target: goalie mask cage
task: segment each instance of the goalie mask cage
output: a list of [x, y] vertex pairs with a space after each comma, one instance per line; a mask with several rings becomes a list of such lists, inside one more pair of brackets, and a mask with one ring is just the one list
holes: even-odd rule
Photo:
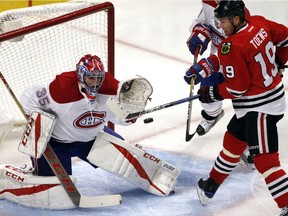
[[21, 125], [26, 123], [26, 119], [19, 107], [19, 99], [24, 89], [33, 84], [52, 81], [57, 74], [68, 71], [75, 71], [76, 65], [82, 56], [86, 54], [98, 55], [101, 59], [106, 70], [114, 75], [114, 7], [112, 3], [108, 2], [99, 3], [93, 2], [69, 2], [43, 5], [7, 11], [0, 13], [0, 28], [7, 22], [15, 20], [19, 21], [24, 25], [21, 28], [0, 34], [0, 71], [7, 83], [0, 81], [0, 108], [14, 116], [14, 125]]

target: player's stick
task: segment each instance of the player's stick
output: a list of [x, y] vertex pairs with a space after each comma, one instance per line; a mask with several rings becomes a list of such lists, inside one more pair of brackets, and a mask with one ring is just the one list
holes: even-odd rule
[[156, 111], [164, 109], [170, 107], [180, 104], [190, 101], [191, 101], [198, 98], [199, 96], [200, 95], [196, 95], [192, 96], [178, 100], [174, 101], [164, 104], [142, 111], [137, 112], [128, 114], [125, 119], [132, 119], [141, 117], [142, 115], [150, 113]]
[[[188, 110], [186, 126], [186, 142], [190, 141], [196, 133], [196, 130], [194, 133], [190, 134], [191, 117], [192, 111], [192, 103], [193, 101], [191, 100], [188, 105]], [[193, 96], [194, 92], [194, 87], [195, 77], [194, 75], [191, 79], [189, 95], [189, 97]], [[200, 47], [197, 47], [195, 51], [194, 56], [193, 64], [196, 64], [197, 62], [198, 56], [200, 49]]]
[[[122, 201], [122, 196], [117, 194], [115, 195], [100, 196], [88, 197], [81, 195], [73, 182], [67, 173], [62, 164], [59, 160], [53, 149], [51, 147], [49, 143], [47, 143], [47, 147], [43, 154], [54, 173], [57, 177], [61, 183], [63, 187], [73, 203], [78, 207], [87, 208], [99, 207], [104, 206], [109, 206], [120, 205]], [[0, 71], [0, 77], [10, 94], [26, 119], [27, 117], [23, 108], [19, 101], [12, 90], [4, 77]]]

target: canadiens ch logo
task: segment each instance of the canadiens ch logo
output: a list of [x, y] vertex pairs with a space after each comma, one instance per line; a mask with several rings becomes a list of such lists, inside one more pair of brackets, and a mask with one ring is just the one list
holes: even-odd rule
[[222, 44], [221, 49], [221, 54], [222, 54], [226, 55], [230, 53], [231, 49], [231, 47], [232, 43], [230, 42], [226, 42]]
[[104, 123], [104, 119], [106, 116], [106, 112], [88, 111], [80, 116], [76, 119], [75, 119], [73, 123], [74, 127], [82, 129], [91, 128], [96, 127], [103, 123]]

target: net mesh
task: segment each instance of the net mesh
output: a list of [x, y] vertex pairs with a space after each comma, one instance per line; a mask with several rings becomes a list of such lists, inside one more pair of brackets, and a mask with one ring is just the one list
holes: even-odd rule
[[[0, 47], [0, 70], [18, 100], [23, 90], [32, 84], [51, 81], [56, 75], [66, 71], [70, 71], [75, 70], [75, 67], [80, 58], [86, 54], [95, 54], [99, 56], [104, 64], [106, 71], [108, 64], [108, 44], [107, 40], [108, 28], [108, 14], [106, 9], [95, 13], [88, 14], [83, 17], [72, 20], [47, 28], [32, 33], [26, 34], [22, 40], [15, 42], [11, 40], [1, 42]], [[72, 12], [76, 14], [79, 10], [97, 5], [95, 2], [67, 2], [65, 3], [51, 4], [8, 11], [0, 13], [0, 28], [3, 23], [10, 20], [20, 19], [24, 27], [52, 19]], [[0, 108], [13, 115], [15, 124], [22, 124], [26, 122], [25, 118], [3, 83], [0, 80], [0, 90], [1, 94], [0, 101]]]

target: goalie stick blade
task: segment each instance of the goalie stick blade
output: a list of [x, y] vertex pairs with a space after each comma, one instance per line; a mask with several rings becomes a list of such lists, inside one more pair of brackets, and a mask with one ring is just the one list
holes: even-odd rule
[[190, 141], [194, 136], [196, 134], [196, 130], [193, 134], [186, 133], [186, 142]]
[[79, 206], [81, 208], [92, 208], [103, 207], [116, 206], [121, 204], [122, 203], [122, 199], [121, 195], [115, 194], [117, 195], [111, 195], [97, 196], [91, 197], [81, 196]]

